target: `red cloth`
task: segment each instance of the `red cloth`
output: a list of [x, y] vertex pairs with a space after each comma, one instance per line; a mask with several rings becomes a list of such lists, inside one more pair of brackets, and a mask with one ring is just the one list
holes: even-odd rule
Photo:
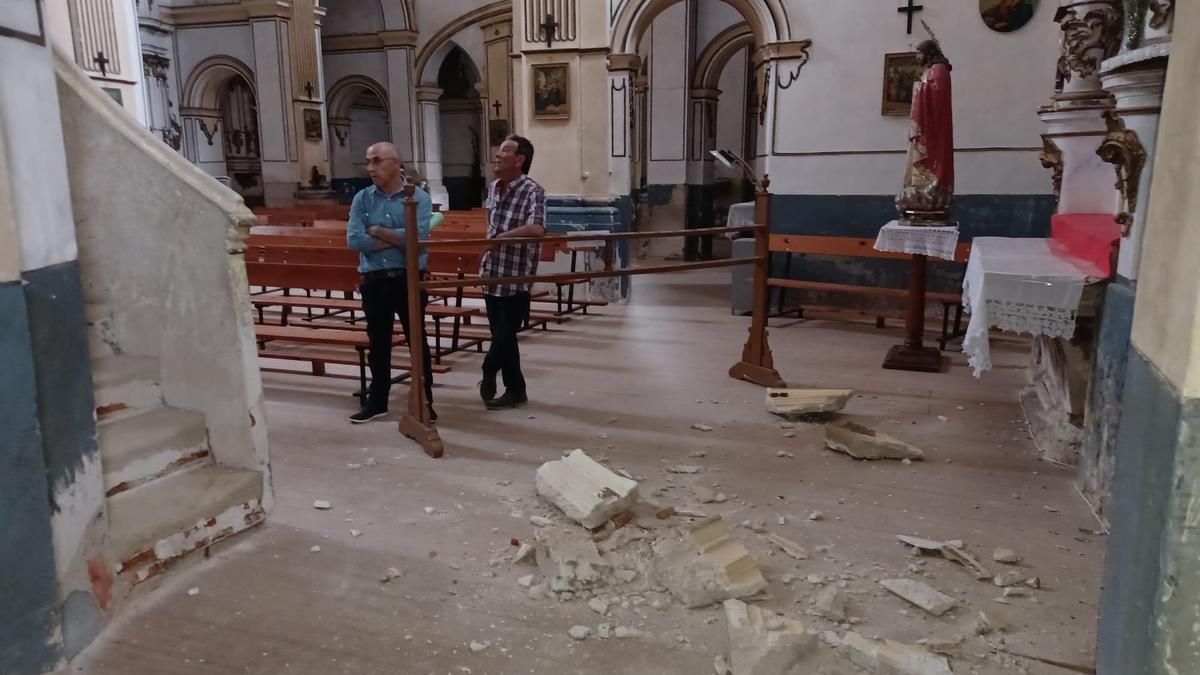
[[954, 151], [952, 113], [952, 96], [950, 70], [946, 64], [938, 63], [933, 65], [915, 86], [911, 116], [914, 123], [914, 137], [909, 140], [914, 141], [922, 156], [914, 163], [937, 176], [939, 187], [949, 193], [953, 193], [954, 181]]
[[1121, 235], [1121, 228], [1116, 222], [1112, 214], [1054, 214], [1052, 218], [1052, 239], [1063, 243], [1073, 256], [1089, 261], [1095, 264], [1108, 275], [1112, 274], [1113, 255]]

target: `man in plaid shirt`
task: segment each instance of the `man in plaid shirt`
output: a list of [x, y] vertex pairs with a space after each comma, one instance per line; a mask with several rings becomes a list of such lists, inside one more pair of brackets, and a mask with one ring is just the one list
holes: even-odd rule
[[[531, 282], [520, 283], [499, 283], [485, 287], [485, 301], [492, 339], [483, 363], [483, 378], [480, 384], [480, 394], [487, 408], [492, 410], [515, 407], [527, 402], [525, 379], [521, 373], [517, 334], [529, 317]], [[486, 204], [488, 224], [487, 237], [493, 239], [543, 237], [546, 231], [544, 226], [545, 196], [543, 188], [528, 176], [535, 150], [528, 139], [513, 134], [506, 139], [494, 157], [493, 164], [498, 179], [490, 185]], [[528, 276], [536, 274], [540, 249], [539, 243], [506, 245], [495, 243], [485, 252], [481, 261], [480, 275], [483, 279], [510, 276]], [[507, 391], [497, 398], [496, 375], [500, 373]]]

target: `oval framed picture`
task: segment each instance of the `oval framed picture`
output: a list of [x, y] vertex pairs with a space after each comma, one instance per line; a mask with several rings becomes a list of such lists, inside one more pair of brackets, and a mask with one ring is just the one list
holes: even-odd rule
[[984, 23], [992, 30], [1004, 33], [1016, 31], [1028, 23], [1032, 18], [1036, 11], [1038, 0], [979, 0], [980, 12]]

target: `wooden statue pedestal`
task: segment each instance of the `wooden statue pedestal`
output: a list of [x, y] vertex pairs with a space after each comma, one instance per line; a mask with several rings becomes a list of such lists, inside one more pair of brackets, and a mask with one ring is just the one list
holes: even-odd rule
[[923, 346], [923, 339], [925, 319], [926, 275], [928, 263], [926, 255], [914, 254], [910, 262], [908, 304], [905, 323], [906, 329], [905, 342], [890, 349], [882, 365], [883, 369], [902, 370], [921, 372], [940, 372], [942, 359], [937, 348]]
[[936, 348], [923, 346], [911, 347], [906, 344], [892, 346], [888, 352], [882, 367], [886, 369], [936, 373], [941, 371], [941, 354]]

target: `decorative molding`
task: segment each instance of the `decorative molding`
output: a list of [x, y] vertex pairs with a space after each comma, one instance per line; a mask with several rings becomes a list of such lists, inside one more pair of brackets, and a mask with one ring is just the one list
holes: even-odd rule
[[443, 93], [442, 89], [431, 86], [417, 86], [415, 90], [417, 100], [422, 103], [438, 103]]
[[1085, 80], [1097, 73], [1103, 61], [1115, 55], [1120, 48], [1124, 13], [1116, 2], [1109, 1], [1089, 9], [1081, 18], [1078, 13], [1079, 5], [1066, 5], [1059, 8], [1054, 18], [1063, 31], [1062, 50], [1057, 64], [1058, 78], [1062, 81], [1069, 81], [1074, 73]]
[[690, 97], [694, 100], [700, 100], [717, 101], [722, 92], [718, 89], [708, 88], [694, 88], [690, 90]]
[[776, 84], [779, 89], [786, 90], [790, 88], [798, 78], [804, 63], [800, 63], [795, 68], [794, 72], [787, 73], [788, 80], [787, 80], [786, 84], [780, 80], [778, 68], [776, 74]]
[[292, 6], [290, 0], [248, 0], [243, 3], [236, 2], [217, 4], [177, 6], [161, 6], [159, 11], [162, 22], [178, 28], [248, 22], [252, 19], [274, 18], [287, 19], [291, 17]]
[[288, 19], [292, 18], [292, 0], [242, 0], [242, 5], [250, 19], [277, 18]]
[[641, 57], [636, 54], [620, 54], [614, 53], [608, 55], [608, 68], [609, 72], [624, 71], [630, 71], [635, 72], [639, 70], [641, 66]]
[[1148, 24], [1151, 29], [1161, 29], [1166, 25], [1173, 15], [1175, 4], [1175, 0], [1151, 0], [1149, 6], [1150, 16]]
[[379, 51], [384, 49], [384, 43], [379, 34], [345, 34], [347, 35], [327, 36], [323, 35], [321, 41], [323, 54], [328, 54]]
[[402, 47], [415, 47], [418, 41], [418, 33], [413, 30], [389, 30], [378, 33], [380, 39], [383, 46], [387, 48]]
[[213, 125], [211, 130], [209, 129], [207, 124], [204, 119], [197, 119], [197, 126], [206, 138], [209, 146], [212, 146], [214, 143], [213, 139], [219, 129], [220, 121], [219, 119], [212, 119]]
[[[575, 0], [524, 0], [524, 14], [523, 18], [525, 42], [530, 45], [546, 41], [548, 37], [550, 42], [574, 42], [577, 36], [578, 11]], [[545, 16], [553, 16], [553, 28], [554, 36], [546, 36]]]
[[756, 64], [780, 60], [802, 60], [802, 65], [807, 63], [810, 59], [809, 50], [813, 42], [808, 39], [797, 41], [777, 42], [764, 45], [755, 52], [753, 57]]
[[1137, 204], [1140, 178], [1147, 159], [1147, 154], [1136, 132], [1126, 128], [1124, 123], [1116, 113], [1110, 110], [1103, 113], [1108, 133], [1095, 153], [1104, 161], [1114, 165], [1117, 179], [1115, 186], [1121, 197], [1121, 208], [1115, 218], [1122, 228], [1122, 236], [1128, 236]]
[[1062, 151], [1048, 134], [1042, 134], [1043, 146], [1039, 159], [1043, 167], [1052, 171], [1053, 192], [1057, 200], [1060, 196], [1064, 170], [1064, 163]]
[[763, 72], [761, 76], [762, 84], [761, 91], [758, 97], [758, 122], [760, 126], [764, 126], [768, 104], [769, 89], [772, 77], [772, 65], [768, 62], [760, 66]]

